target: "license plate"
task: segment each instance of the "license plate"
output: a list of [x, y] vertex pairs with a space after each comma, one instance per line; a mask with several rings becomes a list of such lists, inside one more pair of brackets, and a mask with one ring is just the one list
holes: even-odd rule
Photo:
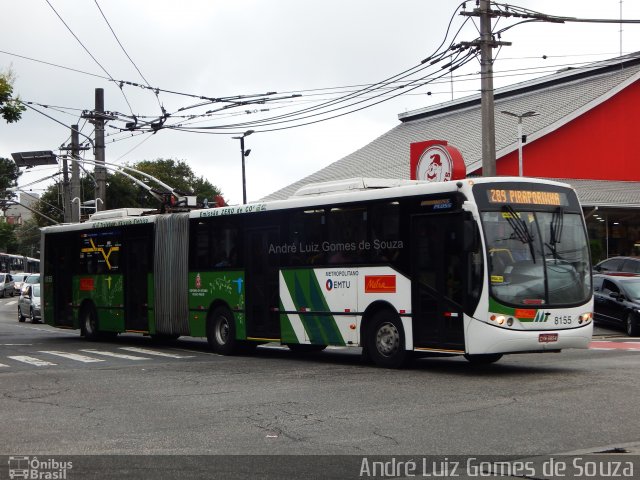
[[558, 334], [556, 333], [541, 333], [543, 334], [539, 334], [539, 343], [545, 343], [556, 342], [558, 339]]

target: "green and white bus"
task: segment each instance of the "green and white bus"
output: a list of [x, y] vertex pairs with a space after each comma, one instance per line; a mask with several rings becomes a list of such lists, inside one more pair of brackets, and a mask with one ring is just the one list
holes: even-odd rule
[[226, 355], [264, 343], [276, 342], [297, 351], [319, 351], [329, 345], [362, 348], [363, 354], [380, 366], [399, 367], [414, 354], [463, 355], [472, 362], [491, 363], [507, 353], [559, 351], [564, 348], [586, 348], [591, 340], [593, 307], [589, 245], [582, 211], [574, 190], [567, 184], [520, 177], [497, 177], [433, 183], [401, 180], [357, 179], [306, 186], [287, 200], [151, 215], [133, 209], [99, 212], [85, 223], [46, 227], [42, 231], [43, 316], [48, 325], [79, 330], [88, 340], [134, 331], [159, 338], [206, 337], [213, 351]]

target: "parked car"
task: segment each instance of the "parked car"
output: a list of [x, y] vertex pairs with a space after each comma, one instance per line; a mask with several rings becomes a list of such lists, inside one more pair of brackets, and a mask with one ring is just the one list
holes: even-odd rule
[[38, 284], [40, 281], [40, 275], [39, 273], [35, 273], [33, 274], [29, 274], [24, 281], [22, 285], [21, 292], [22, 294], [29, 284]]
[[16, 273], [12, 274], [12, 275], [14, 282], [14, 288], [15, 294], [20, 294], [24, 280], [30, 275], [29, 273], [19, 272], [20, 273]]
[[595, 321], [623, 327], [629, 336], [638, 336], [640, 332], [640, 276], [619, 273], [617, 274], [597, 274], [593, 276], [594, 294], [594, 317]]
[[4, 298], [9, 295], [14, 297], [15, 291], [14, 286], [14, 282], [11, 274], [7, 273], [0, 273], [0, 296]]
[[41, 320], [41, 309], [40, 286], [39, 282], [34, 284], [28, 284], [23, 292], [22, 292], [18, 301], [18, 318], [19, 322], [24, 322], [26, 317], [28, 316], [31, 322], [35, 323]]
[[640, 274], [640, 257], [615, 256], [599, 262], [593, 269], [595, 274], [596, 273], [623, 272]]

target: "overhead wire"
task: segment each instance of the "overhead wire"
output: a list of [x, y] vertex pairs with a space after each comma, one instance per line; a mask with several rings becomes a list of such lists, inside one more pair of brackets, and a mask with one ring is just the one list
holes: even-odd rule
[[[115, 79], [111, 75], [89, 50], [74, 32], [54, 7], [49, 0], [44, 0], [50, 7], [59, 19], [71, 34], [86, 52], [94, 61], [107, 75], [110, 79], [110, 80], [115, 82]], [[125, 93], [120, 85], [120, 89], [124, 98], [133, 115], [133, 110]]]

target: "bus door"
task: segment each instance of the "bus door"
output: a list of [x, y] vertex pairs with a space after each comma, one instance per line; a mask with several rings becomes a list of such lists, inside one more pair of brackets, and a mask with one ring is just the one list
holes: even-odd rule
[[45, 315], [53, 314], [53, 322], [46, 318], [47, 323], [57, 326], [73, 327], [73, 284], [74, 270], [72, 266], [77, 260], [79, 254], [75, 234], [63, 233], [61, 234], [48, 234], [45, 239], [45, 251], [44, 278], [41, 278], [41, 282], [44, 286], [45, 292], [44, 300], [53, 305], [45, 304]]
[[464, 350], [463, 313], [463, 297], [467, 255], [462, 251], [463, 213], [454, 214], [429, 214], [413, 216], [411, 224], [412, 252], [412, 283], [414, 346], [443, 350]]
[[279, 254], [269, 254], [269, 245], [279, 245], [279, 227], [267, 227], [247, 230], [245, 245], [245, 286], [246, 298], [245, 302], [247, 337], [255, 338], [280, 340], [279, 301]]
[[148, 302], [148, 276], [151, 270], [151, 252], [153, 252], [153, 246], [150, 234], [146, 235], [142, 232], [135, 231], [123, 243], [124, 277], [125, 326], [125, 330], [142, 331], [148, 331], [148, 313], [149, 309]]

